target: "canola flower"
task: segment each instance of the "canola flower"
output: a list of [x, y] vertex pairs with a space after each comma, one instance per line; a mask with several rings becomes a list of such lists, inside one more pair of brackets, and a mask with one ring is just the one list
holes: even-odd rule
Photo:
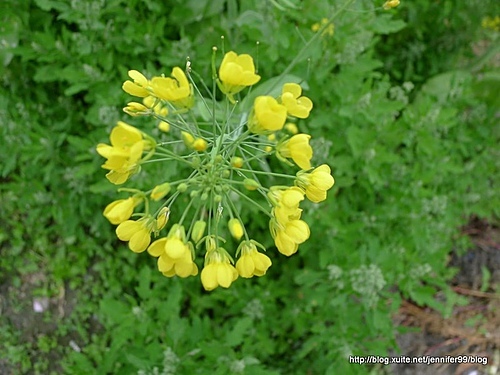
[[[313, 101], [304, 94], [301, 84], [286, 82], [275, 97], [261, 91], [251, 97], [247, 95], [261, 80], [251, 55], [228, 51], [217, 68], [217, 51], [214, 47], [212, 62], [213, 85], [202, 85], [194, 79], [196, 75], [188, 61], [186, 68], [174, 67], [169, 76], [162, 75], [151, 77], [132, 69], [122, 87], [125, 92], [140, 100], [127, 103], [123, 110], [132, 117], [150, 117], [161, 131], [157, 140], [144, 131], [121, 121], [111, 130], [110, 144], [100, 143], [96, 151], [107, 160], [101, 167], [107, 171], [106, 178], [115, 185], [128, 185], [118, 189], [125, 195], [105, 206], [103, 214], [116, 227], [116, 234], [134, 253], [146, 252], [156, 259], [157, 268], [164, 276], [185, 278], [199, 275], [203, 287], [209, 291], [219, 287], [227, 288], [238, 279], [264, 276], [273, 263], [263, 244], [267, 238], [255, 238], [247, 229], [248, 219], [258, 212], [269, 221], [270, 235], [278, 252], [289, 257], [312, 235], [301, 206], [307, 200], [316, 203], [324, 201], [334, 182], [329, 165], [314, 166], [312, 160], [311, 134], [301, 133], [297, 121], [307, 120], [313, 108]], [[141, 174], [154, 164], [161, 164], [168, 173], [152, 172]], [[271, 170], [268, 158], [275, 158], [284, 165], [279, 171]], [[144, 189], [133, 188], [133, 184], [151, 187]]]
[[484, 29], [489, 29], [495, 31], [500, 31], [500, 16], [494, 16], [496, 17], [487, 16], [483, 18], [481, 24]]
[[333, 36], [335, 32], [335, 28], [334, 24], [330, 22], [327, 18], [322, 18], [320, 22], [315, 23], [311, 26], [311, 30], [314, 32], [318, 32], [320, 29], [324, 28], [324, 29], [321, 34], [322, 36], [326, 36], [333, 37]]
[[400, 5], [400, 0], [389, 0], [385, 2], [382, 7], [383, 7], [384, 10], [388, 10], [396, 7]]

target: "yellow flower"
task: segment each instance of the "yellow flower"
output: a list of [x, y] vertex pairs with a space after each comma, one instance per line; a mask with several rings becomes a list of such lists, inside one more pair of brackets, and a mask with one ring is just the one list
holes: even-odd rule
[[244, 229], [239, 219], [235, 218], [233, 218], [228, 221], [228, 227], [231, 234], [233, 238], [237, 239], [235, 240], [240, 240], [244, 233]]
[[256, 134], [262, 134], [277, 131], [282, 129], [285, 123], [287, 115], [287, 108], [283, 105], [279, 104], [272, 96], [258, 96], [254, 102], [254, 106], [248, 125], [250, 131]]
[[298, 245], [306, 241], [310, 235], [310, 230], [308, 224], [301, 220], [291, 220], [285, 223], [281, 223], [276, 220], [272, 219], [270, 225], [271, 233], [278, 251], [287, 256], [290, 256], [298, 250]]
[[304, 119], [308, 117], [313, 105], [312, 101], [308, 97], [300, 96], [302, 92], [302, 89], [300, 85], [293, 83], [284, 84], [282, 91], [281, 100], [282, 104], [286, 107], [288, 115]]
[[397, 7], [400, 3], [400, 0], [388, 0], [390, 1], [386, 1], [383, 5], [383, 9], [387, 10], [393, 8]]
[[277, 144], [276, 150], [278, 158], [291, 158], [301, 169], [306, 170], [311, 169], [311, 164], [310, 162], [313, 155], [313, 150], [309, 143], [311, 136], [307, 134], [297, 134], [286, 140]]
[[153, 201], [158, 201], [163, 198], [170, 192], [171, 188], [170, 184], [168, 182], [161, 184], [154, 187], [150, 195], [151, 199], [155, 200]]
[[296, 185], [305, 191], [307, 198], [311, 201], [317, 203], [326, 199], [328, 190], [334, 185], [334, 179], [331, 175], [331, 171], [329, 165], [323, 164], [309, 173], [300, 170], [297, 174]]
[[185, 244], [182, 239], [178, 237], [172, 237], [168, 236], [165, 245], [165, 252], [170, 258], [175, 259], [181, 259], [187, 248], [186, 242]]
[[140, 203], [141, 199], [136, 197], [128, 197], [130, 198], [117, 200], [108, 204], [104, 210], [103, 214], [111, 223], [116, 225], [128, 220], [131, 216], [135, 207]]
[[192, 257], [190, 251], [186, 251], [181, 258], [177, 259], [172, 259], [166, 254], [159, 256], [158, 261], [158, 267], [159, 271], [163, 273], [164, 276], [171, 277], [175, 275], [180, 277], [185, 278], [189, 276], [194, 276], [198, 274], [198, 269], [197, 265], [193, 262]]
[[248, 278], [255, 276], [263, 276], [272, 263], [269, 257], [262, 253], [258, 252], [256, 246], [253, 241], [245, 241], [240, 245], [241, 253], [240, 257], [236, 263], [236, 269], [241, 277]]
[[141, 97], [145, 97], [150, 95], [149, 90], [148, 92], [149, 82], [143, 74], [136, 70], [130, 70], [128, 73], [129, 77], [133, 79], [133, 82], [129, 80], [125, 81], [123, 85], [122, 84], [122, 89], [129, 94], [134, 96]]
[[126, 181], [128, 177], [138, 171], [137, 163], [142, 156], [143, 150], [151, 146], [143, 140], [141, 132], [135, 128], [121, 121], [119, 121], [112, 131], [110, 137], [111, 146], [106, 144], [98, 144], [96, 149], [99, 154], [108, 160], [101, 167], [111, 171], [106, 176], [113, 184], [120, 184]]
[[490, 29], [496, 31], [500, 31], [500, 16], [495, 16], [494, 18], [489, 16], [483, 18], [481, 23], [482, 27], [486, 29]]
[[299, 205], [302, 200], [304, 200], [304, 191], [296, 186], [285, 189], [272, 187], [268, 193], [269, 198], [274, 207], [272, 211], [273, 215], [279, 223], [286, 223], [291, 220], [299, 219], [301, 215], [302, 210], [299, 209]]
[[231, 265], [229, 258], [225, 250], [221, 248], [211, 251], [207, 251], [205, 258], [205, 266], [201, 273], [201, 280], [203, 285], [206, 290], [210, 291], [220, 286], [227, 289], [238, 277], [238, 273], [235, 267]]
[[[187, 244], [180, 245], [177, 243], [169, 242], [169, 237], [166, 238], [162, 238], [155, 241], [149, 246], [148, 253], [153, 256], [158, 258], [158, 268], [165, 276], [170, 277], [177, 275], [184, 278], [191, 275], [193, 276], [198, 273], [198, 269], [196, 265], [193, 261], [191, 247]], [[172, 257], [170, 251], [167, 251], [173, 247], [178, 246], [176, 250], [176, 257]]]
[[143, 252], [149, 246], [151, 239], [151, 233], [154, 221], [150, 217], [146, 217], [140, 219], [136, 221], [128, 220], [120, 223], [116, 229], [116, 233], [118, 238], [123, 241], [128, 241], [129, 248], [133, 251], [137, 253]]
[[184, 226], [178, 224], [174, 224], [170, 230], [165, 243], [165, 252], [170, 258], [175, 259], [182, 258], [183, 254], [187, 248], [187, 242], [185, 234]]
[[219, 78], [220, 82], [219, 87], [224, 94], [231, 96], [241, 91], [246, 87], [254, 85], [259, 81], [261, 77], [255, 73], [255, 69], [252, 57], [246, 54], [237, 55], [235, 52], [231, 51], [226, 53], [222, 61], [219, 71]]
[[178, 107], [185, 108], [190, 108], [193, 104], [192, 88], [183, 70], [178, 67], [174, 67], [171, 76], [174, 78], [166, 77], [154, 77], [151, 81], [151, 88], [154, 96], [172, 103]]
[[311, 30], [314, 32], [318, 32], [321, 28], [328, 24], [329, 24], [322, 33], [322, 36], [325, 36], [327, 33], [330, 37], [334, 35], [334, 32], [335, 28], [333, 23], [331, 21], [330, 24], [328, 18], [323, 18], [322, 17], [321, 22], [316, 23], [311, 26]]

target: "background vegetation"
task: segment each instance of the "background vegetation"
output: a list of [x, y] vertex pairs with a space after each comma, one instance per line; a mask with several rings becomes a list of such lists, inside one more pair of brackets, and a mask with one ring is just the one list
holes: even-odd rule
[[[130, 120], [121, 110], [128, 98], [120, 88], [130, 68], [156, 75], [184, 63], [188, 55], [195, 70], [208, 80], [212, 46], [220, 46], [223, 34], [225, 49], [258, 56], [259, 74], [268, 78], [281, 74], [315, 32], [312, 26], [342, 7], [342, 1], [254, 0], [179, 0], [157, 1], [119, 0], [5, 0], [0, 6], [0, 53], [2, 85], [0, 100], [0, 293], [0, 373], [11, 374], [295, 374], [369, 373], [373, 368], [348, 364], [348, 355], [386, 354], [396, 348], [393, 315], [405, 299], [448, 315], [455, 304], [465, 303], [446, 284], [456, 271], [447, 264], [451, 252], [469, 245], [458, 229], [473, 215], [495, 222], [500, 214], [499, 196], [493, 188], [499, 184], [498, 121], [500, 77], [498, 66], [499, 26], [481, 27], [483, 19], [499, 15], [497, 1], [403, 0], [397, 9], [382, 11], [382, 1], [356, 0], [334, 20], [334, 36], [326, 32], [300, 59], [291, 72], [307, 79], [307, 94], [316, 104], [310, 118], [299, 126], [314, 137], [318, 163], [327, 160], [337, 181], [324, 205], [308, 205], [306, 217], [313, 237], [289, 260], [270, 247], [273, 266], [263, 279], [236, 282], [230, 289], [204, 293], [198, 279], [169, 279], [156, 272], [153, 258], [133, 254], [116, 239], [113, 228], [102, 215], [102, 210], [115, 196], [115, 187], [107, 183], [94, 145], [105, 140], [118, 119]], [[267, 223], [257, 218], [251, 225], [265, 232]], [[33, 302], [45, 310], [41, 313], [33, 311]]]

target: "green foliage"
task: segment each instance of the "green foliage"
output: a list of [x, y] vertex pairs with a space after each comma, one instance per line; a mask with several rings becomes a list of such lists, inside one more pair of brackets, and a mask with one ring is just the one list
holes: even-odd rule
[[[480, 28], [481, 17], [493, 14], [495, 2], [407, 1], [388, 13], [376, 8], [384, 2], [356, 0], [334, 20], [335, 36], [323, 35], [299, 56], [304, 43], [315, 35], [310, 27], [341, 8], [338, 1], [189, 1], [147, 2], [132, 0], [38, 0], [19, 2], [11, 0], [1, 4], [2, 73], [0, 147], [0, 234], [2, 295], [9, 295], [0, 318], [0, 365], [16, 373], [81, 373], [196, 374], [367, 373], [371, 369], [347, 363], [349, 355], [385, 354], [396, 345], [391, 317], [404, 298], [449, 314], [453, 304], [463, 303], [446, 284], [455, 271], [447, 266], [447, 256], [453, 248], [464, 248], [468, 241], [460, 237], [459, 228], [472, 215], [498, 220], [500, 201], [493, 188], [498, 185], [498, 112], [499, 72], [490, 62], [498, 48], [498, 33]], [[327, 159], [337, 182], [324, 205], [305, 207], [313, 236], [291, 259], [270, 248], [273, 266], [263, 279], [237, 281], [230, 289], [204, 293], [197, 280], [166, 279], [158, 273], [151, 258], [131, 253], [114, 236], [113, 229], [100, 214], [116, 190], [106, 182], [95, 149], [118, 119], [129, 121], [121, 111], [128, 97], [120, 90], [128, 69], [168, 75], [172, 66], [183, 66], [188, 55], [196, 71], [208, 82], [211, 76], [208, 62], [214, 45], [221, 48], [223, 35], [225, 49], [258, 56], [259, 71], [268, 78], [278, 76], [295, 60], [290, 76], [308, 78], [304, 85], [315, 106], [310, 118], [299, 123], [300, 130], [313, 135], [318, 161]], [[25, 314], [24, 321], [57, 321], [57, 327], [20, 332], [17, 312], [30, 310], [33, 295], [48, 296], [51, 307], [41, 315]], [[267, 223], [256, 218], [249, 225], [265, 233]], [[485, 270], [482, 277], [487, 285], [490, 274]]]

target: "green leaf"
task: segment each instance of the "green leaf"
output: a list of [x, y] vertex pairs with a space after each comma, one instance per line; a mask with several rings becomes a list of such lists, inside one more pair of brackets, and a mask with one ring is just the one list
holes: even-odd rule
[[248, 317], [244, 317], [237, 321], [233, 329], [226, 334], [224, 343], [230, 347], [234, 347], [241, 344], [243, 342], [244, 336], [253, 324], [253, 320]]
[[388, 34], [395, 33], [405, 28], [406, 24], [403, 20], [392, 20], [392, 14], [382, 14], [377, 17], [372, 25], [374, 31], [379, 34]]
[[0, 34], [2, 38], [0, 48], [0, 60], [2, 63], [3, 67], [8, 66], [14, 56], [12, 52], [9, 51], [9, 49], [17, 47], [19, 40], [19, 32], [22, 26], [22, 22], [20, 18], [14, 14], [8, 9], [2, 9], [0, 6], [0, 11], [3, 13], [0, 17]]
[[436, 290], [433, 286], [422, 285], [421, 286], [417, 286], [411, 289], [409, 293], [411, 298], [420, 306], [430, 305], [434, 305], [434, 295], [436, 294]]

